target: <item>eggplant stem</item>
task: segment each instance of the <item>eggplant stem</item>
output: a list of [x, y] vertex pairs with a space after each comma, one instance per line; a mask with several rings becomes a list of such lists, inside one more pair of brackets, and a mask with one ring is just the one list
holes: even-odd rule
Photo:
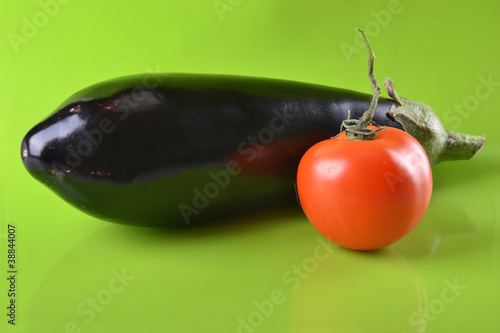
[[469, 159], [482, 149], [486, 140], [484, 136], [478, 136], [450, 131], [446, 130], [441, 122], [430, 106], [426, 104], [402, 98], [403, 106], [393, 106], [389, 112], [390, 117], [400, 124], [404, 130], [416, 139], [422, 145], [426, 152], [432, 166], [443, 161], [456, 160], [465, 160]]
[[395, 88], [394, 82], [389, 78], [386, 78], [384, 82], [384, 86], [388, 95], [392, 98], [401, 106], [403, 106], [403, 103], [400, 97], [399, 97]]

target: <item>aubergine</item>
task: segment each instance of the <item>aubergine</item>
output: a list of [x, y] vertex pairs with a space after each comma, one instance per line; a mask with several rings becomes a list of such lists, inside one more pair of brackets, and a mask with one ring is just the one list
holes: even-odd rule
[[[343, 119], [360, 117], [370, 107], [371, 95], [326, 86], [275, 79], [197, 74], [145, 74], [124, 77], [100, 83], [79, 91], [64, 102], [58, 110], [29, 131], [22, 141], [21, 153], [24, 164], [31, 175], [75, 207], [97, 218], [119, 223], [142, 226], [169, 226], [203, 222], [296, 203], [295, 182], [297, 166], [304, 152], [316, 143], [338, 134]], [[446, 131], [428, 105], [403, 99], [402, 106], [400, 100], [380, 98], [373, 120], [377, 124], [406, 130], [422, 144], [433, 165], [444, 160], [471, 158], [482, 146], [485, 138]]]

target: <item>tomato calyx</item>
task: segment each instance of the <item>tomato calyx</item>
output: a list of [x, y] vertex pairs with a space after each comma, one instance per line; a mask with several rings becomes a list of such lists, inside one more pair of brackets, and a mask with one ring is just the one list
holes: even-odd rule
[[[350, 119], [350, 114], [347, 119], [342, 122], [340, 132], [345, 131], [347, 139], [352, 140], [361, 141], [366, 140], [370, 140], [374, 139], [378, 131], [384, 130], [388, 127], [379, 125], [373, 121], [367, 123], [363, 123], [358, 119]], [[369, 125], [377, 127], [375, 129], [368, 127]], [[341, 135], [339, 134], [333, 138], [336, 138]]]

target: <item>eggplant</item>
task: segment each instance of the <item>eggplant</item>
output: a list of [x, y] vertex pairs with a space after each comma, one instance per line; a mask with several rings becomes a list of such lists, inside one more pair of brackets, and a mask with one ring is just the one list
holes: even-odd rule
[[[75, 207], [97, 218], [119, 223], [142, 226], [170, 226], [204, 222], [297, 203], [294, 185], [299, 160], [309, 147], [338, 133], [343, 119], [360, 117], [370, 107], [371, 95], [319, 85], [266, 78], [196, 74], [145, 74], [123, 77], [103, 82], [81, 90], [62, 103], [58, 110], [30, 130], [22, 141], [21, 154], [24, 165], [31, 175]], [[373, 120], [378, 124], [406, 130], [421, 142], [433, 164], [448, 159], [469, 159], [484, 143], [484, 138], [446, 131], [427, 105], [403, 99], [403, 106], [397, 100], [380, 98]]]

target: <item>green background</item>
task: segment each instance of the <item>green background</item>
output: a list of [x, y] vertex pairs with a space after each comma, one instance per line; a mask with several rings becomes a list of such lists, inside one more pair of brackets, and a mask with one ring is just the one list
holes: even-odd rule
[[[31, 1], [3, 2], [0, 8], [0, 189], [1, 332], [9, 332], [259, 332], [500, 332], [500, 172], [500, 135], [498, 130], [500, 97], [499, 5], [497, 1], [358, 1], [296, 0], [84, 1]], [[19, 150], [23, 135], [58, 106], [71, 93], [97, 82], [122, 75], [152, 71], [238, 74], [297, 80], [371, 92], [366, 73], [366, 52], [355, 29], [365, 28], [377, 57], [375, 72], [381, 82], [390, 75], [401, 96], [430, 104], [449, 129], [487, 136], [487, 146], [472, 160], [440, 164], [434, 168], [434, 192], [428, 211], [420, 224], [408, 237], [385, 249], [370, 253], [349, 251], [324, 242], [303, 215], [285, 210], [236, 219], [213, 225], [169, 232], [122, 226], [99, 221], [74, 209], [32, 178], [22, 166]], [[17, 226], [17, 326], [7, 325], [7, 255], [6, 236], [8, 223]]]

